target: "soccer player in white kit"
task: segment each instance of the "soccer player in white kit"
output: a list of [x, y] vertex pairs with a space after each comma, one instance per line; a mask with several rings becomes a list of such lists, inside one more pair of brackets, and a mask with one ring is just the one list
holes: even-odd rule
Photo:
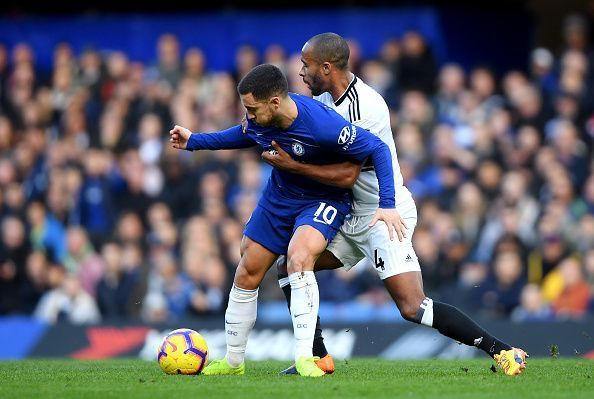
[[[412, 244], [412, 237], [417, 220], [416, 206], [411, 194], [403, 184], [390, 124], [389, 110], [382, 96], [348, 70], [349, 47], [342, 37], [333, 33], [323, 33], [313, 37], [303, 46], [301, 76], [316, 99], [333, 108], [347, 120], [373, 133], [388, 145], [393, 158], [396, 209], [403, 221], [393, 234], [384, 223], [376, 223], [373, 217], [379, 201], [379, 190], [375, 172], [371, 164], [359, 165], [347, 162], [339, 164], [321, 166], [297, 162], [281, 149], [276, 147], [278, 152], [263, 153], [264, 160], [274, 166], [318, 180], [324, 183], [342, 187], [352, 187], [354, 197], [351, 214], [345, 221], [337, 235], [317, 261], [315, 270], [333, 269], [343, 267], [348, 270], [364, 258], [372, 261], [378, 274], [397, 306], [403, 318], [409, 321], [435, 328], [442, 334], [462, 343], [480, 348], [492, 357], [506, 374], [517, 375], [526, 365], [526, 353], [495, 338], [458, 309], [450, 305], [434, 301], [424, 294], [420, 266]], [[324, 345], [318, 318], [318, 324], [313, 347], [315, 356], [321, 359], [315, 363], [328, 374], [334, 372], [334, 364]], [[279, 283], [290, 303], [286, 266], [280, 258], [277, 263], [279, 271]], [[291, 374], [294, 368], [290, 367], [281, 373]]]

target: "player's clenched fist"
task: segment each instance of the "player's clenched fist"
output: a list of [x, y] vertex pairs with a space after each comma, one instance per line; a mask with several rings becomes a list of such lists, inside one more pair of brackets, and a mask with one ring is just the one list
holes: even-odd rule
[[184, 127], [177, 125], [175, 125], [173, 129], [170, 130], [170, 141], [173, 148], [180, 149], [185, 149], [191, 134], [192, 134], [190, 130]]

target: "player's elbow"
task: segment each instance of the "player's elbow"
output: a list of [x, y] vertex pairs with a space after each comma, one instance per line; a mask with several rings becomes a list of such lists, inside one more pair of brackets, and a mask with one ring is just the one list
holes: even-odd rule
[[358, 173], [351, 173], [344, 177], [343, 182], [343, 188], [352, 188], [357, 180], [358, 176]]
[[353, 177], [349, 175], [342, 175], [335, 178], [334, 179], [332, 185], [333, 185], [340, 188], [346, 189], [350, 189], [353, 187], [357, 177]]
[[360, 172], [360, 166], [354, 165], [350, 165], [344, 169], [344, 173], [341, 177], [340, 182], [342, 188], [352, 188], [357, 180]]

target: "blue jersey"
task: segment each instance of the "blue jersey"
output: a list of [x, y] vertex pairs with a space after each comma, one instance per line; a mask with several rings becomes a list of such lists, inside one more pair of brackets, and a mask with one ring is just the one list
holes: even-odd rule
[[[271, 149], [271, 142], [275, 141], [294, 159], [300, 162], [322, 165], [339, 163], [346, 161], [362, 162], [369, 157], [374, 164], [380, 187], [380, 208], [394, 208], [394, 182], [391, 155], [386, 144], [369, 132], [348, 122], [332, 109], [318, 101], [304, 96], [288, 93], [292, 100], [296, 103], [298, 115], [291, 125], [286, 129], [275, 127], [262, 127], [249, 120], [246, 129], [238, 125], [224, 131], [207, 134], [192, 134], [185, 149], [191, 150], [208, 149], [214, 150], [222, 149], [246, 148], [258, 145], [265, 150]], [[268, 185], [288, 197], [318, 199], [331, 198], [336, 199], [350, 197], [351, 190], [327, 185], [301, 175], [287, 172], [274, 168]]]

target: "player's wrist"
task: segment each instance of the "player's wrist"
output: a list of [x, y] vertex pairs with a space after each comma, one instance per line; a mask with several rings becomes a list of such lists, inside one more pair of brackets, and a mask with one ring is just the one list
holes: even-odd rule
[[295, 161], [291, 162], [290, 162], [286, 165], [289, 172], [298, 174], [302, 174], [307, 171], [307, 164], [302, 163]]
[[379, 205], [378, 207], [382, 209], [395, 209], [395, 200], [393, 199], [387, 199], [383, 200], [380, 200]]
[[196, 149], [197, 145], [193, 139], [193, 137], [197, 136], [197, 134], [195, 133], [190, 132], [189, 136], [187, 138], [183, 144], [183, 149], [189, 151], [193, 151]]

